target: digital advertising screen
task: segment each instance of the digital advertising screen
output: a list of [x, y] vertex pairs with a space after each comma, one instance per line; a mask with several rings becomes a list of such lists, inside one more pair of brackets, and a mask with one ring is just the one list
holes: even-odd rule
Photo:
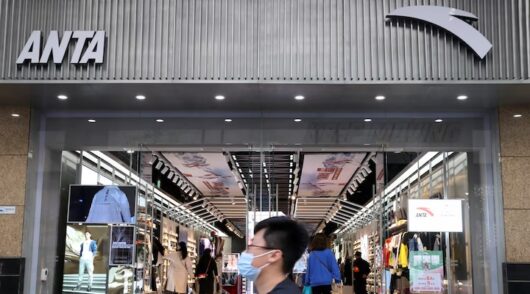
[[110, 258], [109, 265], [132, 265], [134, 261], [134, 251], [135, 243], [134, 232], [135, 228], [132, 226], [113, 226], [111, 230]]
[[133, 268], [128, 266], [111, 266], [109, 269], [108, 289], [107, 292], [109, 294], [137, 293], [141, 293], [135, 291], [138, 289], [134, 289], [135, 284], [134, 277], [135, 272]]
[[65, 245], [64, 273], [63, 278], [63, 293], [105, 293], [106, 291], [109, 250], [109, 226], [104, 225], [67, 225]]
[[69, 196], [68, 219], [68, 223], [105, 224], [135, 224], [135, 219], [136, 191], [136, 186], [98, 186], [76, 185], [71, 185]]

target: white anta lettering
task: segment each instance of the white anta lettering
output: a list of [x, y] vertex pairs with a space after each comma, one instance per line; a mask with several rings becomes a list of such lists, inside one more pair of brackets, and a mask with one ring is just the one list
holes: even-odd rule
[[85, 64], [92, 60], [97, 64], [103, 63], [104, 50], [105, 46], [105, 31], [65, 31], [60, 40], [58, 31], [51, 31], [41, 54], [41, 41], [42, 35], [40, 31], [33, 31], [18, 57], [16, 61], [17, 64], [22, 64], [28, 61], [32, 64], [40, 63], [45, 64], [49, 62], [50, 56], [53, 56], [53, 63], [58, 64], [62, 63], [68, 49], [70, 42], [75, 41], [75, 45], [70, 63], [75, 64]]
[[33, 31], [24, 47], [23, 47], [22, 51], [17, 59], [17, 64], [19, 64], [23, 63], [27, 60], [30, 60], [31, 63], [38, 63], [39, 61], [40, 52], [41, 32], [39, 31]]
[[53, 61], [55, 64], [59, 64], [63, 61], [72, 33], [71, 31], [65, 31], [61, 42], [59, 44], [59, 36], [58, 31], [51, 31], [49, 35], [45, 46], [40, 59], [40, 63], [47, 63], [51, 54], [53, 54]]

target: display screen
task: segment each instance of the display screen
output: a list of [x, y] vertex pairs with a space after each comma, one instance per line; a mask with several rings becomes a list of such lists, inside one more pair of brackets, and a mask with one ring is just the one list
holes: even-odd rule
[[110, 260], [109, 264], [114, 265], [133, 265], [134, 249], [134, 227], [130, 226], [113, 226], [111, 230], [111, 239]]
[[63, 293], [106, 293], [107, 273], [109, 250], [109, 226], [85, 225], [67, 225], [65, 248], [64, 270], [63, 281]]
[[134, 270], [132, 267], [124, 266], [111, 266], [109, 269], [108, 290], [107, 293], [140, 293], [135, 291], [137, 289], [133, 289], [135, 285], [134, 276]]
[[106, 224], [135, 223], [136, 186], [95, 186], [73, 185], [70, 187], [68, 217], [68, 222], [73, 223], [102, 224]]

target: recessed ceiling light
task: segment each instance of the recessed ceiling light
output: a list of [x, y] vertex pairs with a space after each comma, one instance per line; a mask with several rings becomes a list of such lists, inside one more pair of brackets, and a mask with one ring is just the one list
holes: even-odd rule
[[90, 123], [94, 123], [97, 121], [94, 119], [88, 119], [88, 122]]
[[156, 119], [156, 122], [161, 123], [165, 121], [162, 119]]
[[460, 95], [456, 97], [458, 98], [456, 99], [463, 101], [463, 100], [467, 100], [468, 98], [468, 96], [466, 95]]
[[56, 97], [60, 100], [66, 100], [69, 98], [65, 95], [61, 95], [63, 94], [59, 95]]
[[301, 122], [302, 120], [303, 119], [297, 118], [293, 120], [295, 121], [293, 122]]
[[516, 118], [521, 118], [522, 116], [522, 114], [514, 114], [513, 117]]
[[386, 99], [386, 97], [381, 95], [379, 95], [375, 97], [376, 100], [381, 101]]
[[218, 100], [224, 100], [225, 98], [226, 97], [222, 95], [219, 95], [215, 96], [215, 99]]
[[294, 97], [296, 101], [297, 100], [304, 100], [305, 98], [305, 97], [301, 95], [298, 95]]
[[228, 119], [223, 120], [226, 122], [232, 122], [232, 119], [226, 118]]
[[364, 119], [364, 122], [372, 122], [372, 119], [371, 118], [368, 118]]
[[138, 100], [145, 100], [146, 98], [146, 96], [142, 95], [137, 95], [136, 98]]
[[435, 121], [436, 123], [440, 123], [444, 121], [441, 119], [436, 119]]
[[20, 114], [16, 113], [12, 113], [11, 116], [16, 118], [20, 117]]

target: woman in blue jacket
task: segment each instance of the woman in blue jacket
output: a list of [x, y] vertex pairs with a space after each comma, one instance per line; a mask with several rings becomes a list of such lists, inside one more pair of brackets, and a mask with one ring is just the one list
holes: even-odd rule
[[307, 270], [305, 278], [305, 286], [310, 286], [312, 289], [312, 294], [331, 294], [333, 280], [337, 283], [341, 283], [341, 277], [339, 269], [333, 253], [327, 246], [327, 237], [323, 234], [317, 234], [313, 239], [310, 246], [311, 253], [308, 258], [307, 265]]

